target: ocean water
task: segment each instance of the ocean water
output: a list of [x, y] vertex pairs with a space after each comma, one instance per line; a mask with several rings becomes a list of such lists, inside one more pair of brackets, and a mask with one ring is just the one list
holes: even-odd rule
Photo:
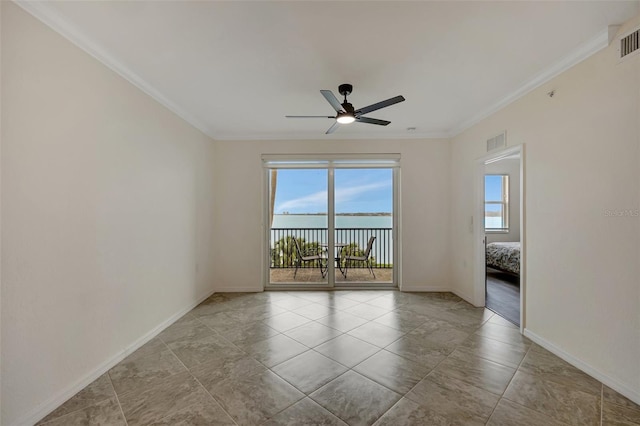
[[[280, 215], [274, 215], [272, 228], [325, 228], [329, 225], [327, 216], [317, 215], [298, 215], [294, 214]], [[335, 228], [392, 228], [393, 222], [392, 216], [370, 216], [366, 215], [348, 216], [337, 215], [335, 218]]]
[[502, 225], [502, 218], [500, 217], [494, 217], [486, 216], [485, 219], [485, 228], [500, 228]]

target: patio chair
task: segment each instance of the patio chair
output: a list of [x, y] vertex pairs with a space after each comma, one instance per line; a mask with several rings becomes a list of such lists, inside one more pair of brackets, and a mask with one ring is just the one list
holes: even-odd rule
[[298, 268], [301, 267], [302, 263], [313, 262], [317, 262], [319, 266], [322, 277], [323, 279], [326, 275], [327, 271], [327, 257], [322, 248], [319, 246], [315, 249], [308, 249], [303, 252], [301, 249], [298, 239], [293, 236], [291, 237], [295, 244], [297, 255], [296, 264], [295, 262], [294, 280], [297, 273]]
[[362, 256], [354, 255], [347, 253], [345, 257], [345, 264], [343, 274], [346, 279], [347, 273], [350, 263], [355, 262], [364, 262], [369, 270], [369, 272], [373, 275], [374, 279], [376, 278], [371, 263], [371, 259], [370, 255], [372, 248], [374, 242], [376, 238], [375, 236], [371, 236], [368, 241], [367, 247], [365, 251]]

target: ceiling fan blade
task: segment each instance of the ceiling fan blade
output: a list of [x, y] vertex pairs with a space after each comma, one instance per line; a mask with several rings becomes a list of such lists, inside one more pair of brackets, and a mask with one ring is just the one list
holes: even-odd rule
[[330, 134], [334, 132], [340, 125], [341, 124], [336, 121], [326, 132], [325, 134]]
[[335, 119], [335, 117], [331, 116], [296, 116], [288, 115], [284, 117], [287, 118], [328, 118]]
[[355, 111], [355, 114], [358, 115], [366, 114], [373, 111], [393, 105], [406, 100], [403, 96], [398, 96], [367, 106]]
[[356, 118], [356, 122], [371, 124], [373, 124], [385, 126], [391, 123], [389, 122], [391, 121], [382, 120], [373, 118], [363, 117], [358, 117], [360, 118]]
[[325, 98], [337, 112], [343, 112], [343, 110], [342, 106], [338, 100], [333, 93], [329, 90], [320, 90], [321, 93]]

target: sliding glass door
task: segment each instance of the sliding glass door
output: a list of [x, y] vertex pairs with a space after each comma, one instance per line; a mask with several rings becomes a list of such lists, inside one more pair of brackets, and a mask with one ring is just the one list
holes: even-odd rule
[[282, 284], [289, 283], [296, 283], [310, 285], [327, 285], [328, 259], [325, 255], [328, 241], [328, 201], [327, 197], [328, 169], [282, 169], [272, 168], [268, 170], [269, 180], [269, 221], [270, 225], [269, 240], [269, 282]]
[[347, 285], [351, 283], [393, 283], [393, 168], [338, 168], [334, 173], [335, 238], [334, 243], [337, 269], [335, 273], [335, 281], [337, 285]]
[[267, 287], [311, 287], [315, 288], [361, 286], [371, 287], [396, 285], [397, 281], [394, 265], [397, 261], [397, 185], [399, 169], [399, 159], [376, 158], [282, 159], [264, 155], [266, 200], [265, 211], [266, 230], [265, 235], [267, 253], [265, 279]]

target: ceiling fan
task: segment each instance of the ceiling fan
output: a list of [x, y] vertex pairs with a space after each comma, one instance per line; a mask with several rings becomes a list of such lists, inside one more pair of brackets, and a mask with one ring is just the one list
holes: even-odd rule
[[351, 103], [347, 102], [347, 96], [351, 94], [353, 87], [351, 84], [341, 84], [339, 87], [339, 93], [344, 96], [344, 102], [341, 104], [331, 90], [320, 90], [321, 93], [329, 103], [336, 110], [337, 116], [293, 116], [287, 115], [286, 118], [326, 118], [335, 119], [335, 123], [326, 131], [326, 135], [332, 133], [342, 124], [348, 124], [356, 122], [386, 126], [391, 123], [389, 121], [366, 117], [363, 117], [363, 115], [395, 104], [406, 100], [403, 96], [398, 96], [364, 107], [356, 110]]

